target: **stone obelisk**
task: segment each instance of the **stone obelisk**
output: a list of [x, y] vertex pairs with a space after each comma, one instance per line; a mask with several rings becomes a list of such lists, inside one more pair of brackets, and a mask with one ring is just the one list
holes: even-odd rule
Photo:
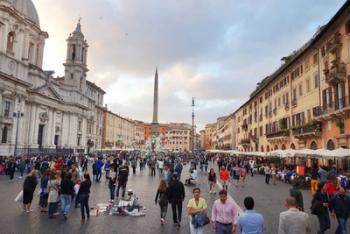
[[156, 67], [155, 79], [154, 88], [154, 94], [153, 111], [152, 129], [152, 137], [158, 137], [159, 135], [159, 131], [158, 114], [158, 71]]

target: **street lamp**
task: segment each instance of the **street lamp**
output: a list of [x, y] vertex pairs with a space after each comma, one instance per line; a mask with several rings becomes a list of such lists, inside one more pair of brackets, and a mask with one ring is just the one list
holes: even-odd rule
[[15, 144], [14, 155], [16, 158], [17, 154], [18, 142], [18, 137], [19, 123], [20, 117], [23, 117], [24, 115], [25, 114], [21, 113], [21, 100], [19, 97], [17, 105], [17, 112], [15, 112], [14, 111], [13, 116], [16, 117], [16, 131]]

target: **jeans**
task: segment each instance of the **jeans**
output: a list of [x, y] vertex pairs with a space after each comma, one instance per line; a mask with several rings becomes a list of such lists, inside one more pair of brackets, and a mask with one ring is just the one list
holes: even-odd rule
[[208, 170], [208, 164], [204, 164], [204, 172], [207, 172]]
[[338, 226], [336, 230], [335, 234], [347, 234], [347, 218], [343, 218], [337, 217], [338, 225]]
[[171, 203], [172, 207], [173, 219], [174, 223], [179, 223], [181, 222], [182, 212], [182, 201], [174, 201]]
[[87, 194], [80, 194], [79, 197], [81, 213], [82, 219], [85, 219], [85, 211], [88, 219], [90, 216], [89, 209], [89, 205], [88, 203], [89, 199], [89, 195]]
[[105, 178], [107, 179], [110, 175], [110, 170], [108, 169], [109, 170], [105, 170]]
[[48, 193], [45, 193], [41, 192], [40, 195], [40, 199], [39, 204], [42, 208], [46, 208], [48, 204], [47, 205], [48, 201]]
[[168, 205], [168, 204], [164, 205], [160, 205], [160, 217], [164, 219], [165, 219], [167, 213]]
[[125, 197], [126, 184], [122, 185], [118, 184], [117, 190], [116, 194], [117, 192], [117, 199], [119, 196], [119, 191], [121, 187], [122, 189], [122, 197]]
[[265, 183], [268, 184], [269, 184], [270, 176], [270, 174], [266, 174], [265, 177]]
[[132, 166], [134, 176], [136, 173], [136, 166]]
[[193, 224], [191, 222], [190, 225], [190, 233], [193, 234], [203, 234], [203, 227], [201, 227], [195, 228]]
[[156, 176], [156, 169], [155, 168], [151, 168], [151, 176]]
[[102, 174], [102, 171], [101, 170], [97, 170], [96, 173], [96, 181], [99, 182], [101, 178]]
[[254, 175], [254, 169], [252, 168], [250, 169], [251, 177], [255, 176]]
[[215, 227], [216, 225], [215, 232], [217, 234], [231, 234], [232, 232], [232, 228], [233, 228], [232, 224], [224, 224], [217, 222], [216, 223]]
[[115, 197], [115, 193], [116, 185], [112, 185], [110, 188], [110, 199], [113, 200], [114, 200]]
[[61, 212], [62, 214], [67, 215], [70, 209], [72, 199], [72, 195], [68, 194], [62, 194], [60, 195], [61, 207]]
[[53, 217], [53, 216], [57, 203], [49, 203], [48, 208], [48, 215], [49, 217]]
[[320, 234], [324, 234], [326, 230], [328, 230], [330, 227], [330, 219], [329, 215], [328, 210], [325, 209], [322, 213], [317, 215], [319, 221], [320, 227], [320, 229], [318, 233]]

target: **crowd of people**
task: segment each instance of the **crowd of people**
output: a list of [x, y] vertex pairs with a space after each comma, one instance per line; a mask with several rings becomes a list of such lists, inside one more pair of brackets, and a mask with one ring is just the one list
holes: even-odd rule
[[[192, 191], [193, 197], [187, 202], [186, 211], [189, 217], [190, 233], [202, 234], [205, 225], [211, 223], [216, 234], [234, 233], [238, 228], [241, 233], [264, 233], [264, 216], [254, 210], [255, 202], [253, 197], [247, 196], [244, 200], [245, 212], [240, 212], [237, 205], [230, 199], [229, 192], [231, 188], [244, 187], [247, 175], [252, 177], [259, 173], [265, 175], [265, 184], [269, 185], [271, 177], [273, 186], [287, 177], [295, 177], [289, 181], [293, 184], [285, 201], [286, 210], [280, 214], [278, 234], [310, 233], [311, 229], [309, 216], [305, 211], [302, 193], [300, 189], [301, 183], [293, 169], [282, 169], [276, 164], [260, 163], [254, 158], [243, 159], [236, 157], [228, 157], [223, 155], [199, 153], [194, 155], [166, 154], [143, 157], [140, 152], [124, 152], [108, 155], [97, 155], [93, 157], [68, 155], [63, 157], [43, 156], [28, 158], [0, 158], [0, 171], [9, 176], [12, 181], [17, 169], [20, 178], [27, 172], [23, 185], [22, 196], [23, 210], [26, 214], [32, 212], [31, 205], [36, 188], [39, 184], [40, 194], [39, 204], [42, 212], [47, 212], [48, 218], [53, 219], [59, 214], [64, 220], [68, 219], [71, 207], [80, 207], [82, 220], [90, 218], [89, 200], [92, 183], [100, 183], [103, 173], [109, 190], [109, 202], [113, 203], [125, 198], [130, 170], [135, 175], [139, 164], [139, 171], [143, 172], [147, 165], [150, 176], [159, 178], [159, 185], [155, 193], [155, 203], [160, 207], [160, 224], [164, 225], [169, 204], [171, 208], [174, 226], [179, 228], [181, 224], [186, 185], [195, 185]], [[313, 197], [310, 207], [311, 214], [316, 215], [319, 221], [319, 233], [325, 233], [330, 227], [330, 216], [338, 220], [337, 234], [347, 233], [347, 221], [350, 215], [350, 197], [346, 195], [347, 179], [343, 172], [333, 166], [329, 171], [322, 167], [314, 168], [310, 172], [310, 184]], [[214, 202], [210, 212], [205, 198], [201, 196], [201, 190], [196, 183], [200, 175], [206, 175], [208, 180], [209, 194], [216, 194], [217, 188], [222, 186], [218, 193], [218, 199]], [[182, 179], [185, 164], [189, 164], [189, 173], [185, 173], [187, 177]], [[217, 170], [208, 167], [211, 162], [217, 165]], [[290, 170], [294, 173], [289, 175], [282, 170]], [[285, 174], [284, 178], [280, 177], [281, 173]], [[87, 168], [91, 165], [91, 171]]]

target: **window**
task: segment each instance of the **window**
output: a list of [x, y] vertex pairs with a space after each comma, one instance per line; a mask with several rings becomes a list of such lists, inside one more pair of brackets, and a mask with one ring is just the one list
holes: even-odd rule
[[313, 55], [313, 64], [314, 66], [318, 64], [318, 53], [317, 53]]
[[260, 132], [260, 134], [258, 135], [263, 136], [263, 126], [260, 126], [259, 134]]
[[308, 78], [306, 81], [306, 93], [310, 92], [310, 81]]
[[8, 129], [6, 125], [4, 128], [3, 126], [2, 133], [1, 143], [6, 144], [7, 143]]
[[303, 95], [303, 91], [302, 84], [299, 84], [299, 96], [302, 96]]
[[72, 47], [72, 52], [71, 57], [73, 61], [75, 60], [76, 56], [76, 47], [74, 44]]
[[70, 75], [71, 80], [72, 79], [74, 78], [74, 74], [72, 72]]
[[11, 102], [9, 101], [5, 101], [4, 106], [4, 117], [8, 117], [6, 118], [10, 117], [10, 110]]
[[308, 71], [310, 67], [310, 63], [309, 59], [306, 59], [305, 64], [305, 71], [307, 72]]
[[349, 19], [346, 23], [345, 28], [346, 26], [346, 33], [349, 34], [350, 34], [350, 21]]
[[292, 95], [293, 100], [296, 100], [297, 98], [297, 91], [295, 87], [293, 90], [293, 97]]
[[7, 39], [7, 52], [13, 52], [15, 39], [15, 33], [13, 32], [9, 32]]
[[314, 75], [314, 84], [315, 86], [313, 87], [318, 88], [319, 88], [319, 77], [317, 73]]
[[34, 63], [35, 59], [34, 58], [34, 43], [30, 42], [28, 52], [28, 59], [30, 63]]

